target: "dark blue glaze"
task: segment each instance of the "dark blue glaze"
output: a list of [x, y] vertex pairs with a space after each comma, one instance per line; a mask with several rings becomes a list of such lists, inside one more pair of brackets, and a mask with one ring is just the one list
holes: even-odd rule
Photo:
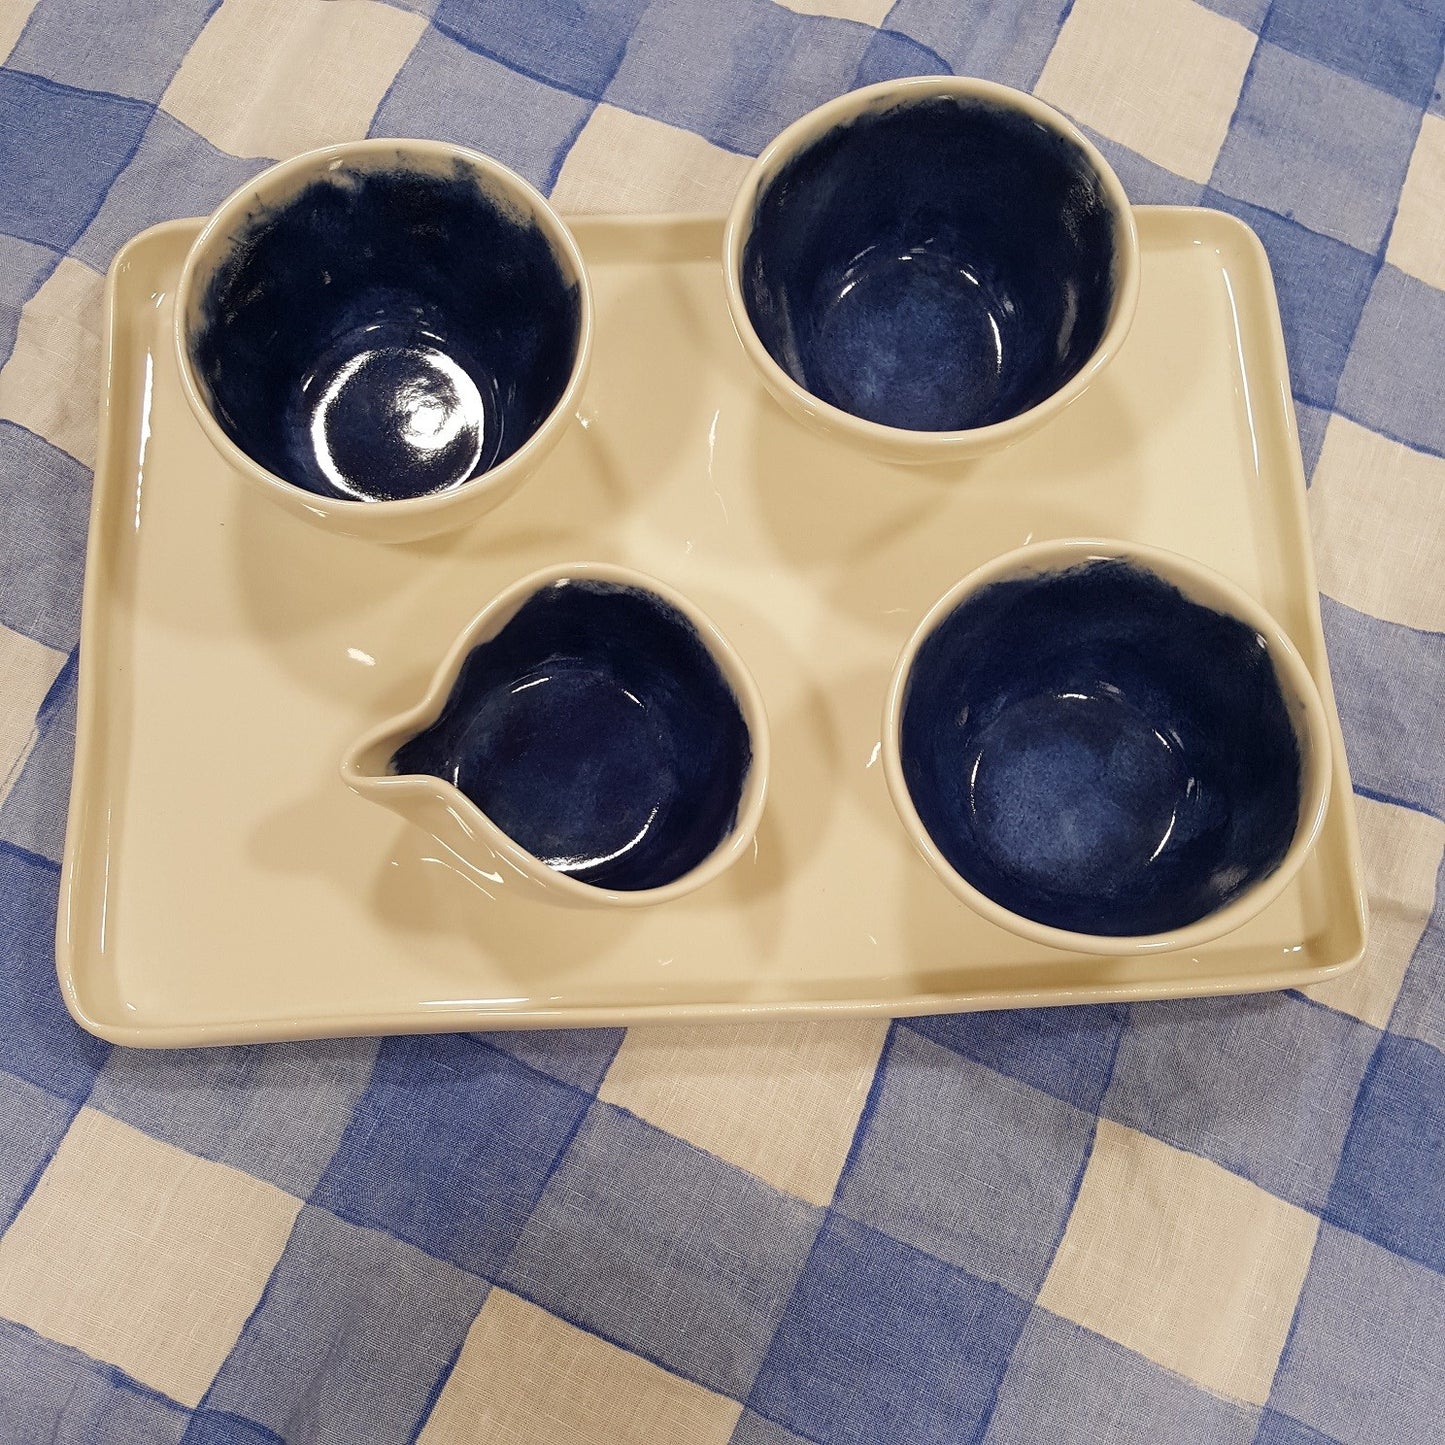
[[1220, 908], [1276, 868], [1295, 834], [1301, 799], [1301, 757], [1286, 704], [1262, 639], [1244, 623], [1191, 601], [1152, 573], [1125, 562], [1096, 560], [1058, 572], [996, 583], [966, 600], [929, 636], [917, 654], [905, 693], [900, 736], [901, 762], [911, 798], [930, 837], [958, 873], [1005, 908], [1043, 924], [1089, 934], [1134, 936], [1178, 929]]
[[567, 384], [580, 338], [580, 288], [562, 274], [547, 237], [528, 221], [501, 208], [459, 163], [451, 176], [406, 169], [400, 161], [392, 170], [338, 169], [282, 205], [254, 215], [210, 281], [191, 344], [193, 361], [219, 423], [242, 450], [276, 475], [317, 494], [378, 501], [447, 491], [503, 461], [524, 443], [553, 409]]
[[752, 324], [774, 361], [813, 395], [864, 419], [909, 430], [955, 430], [995, 424], [1026, 411], [1065, 384], [1093, 353], [1106, 328], [1114, 295], [1115, 227], [1097, 176], [1079, 149], [1035, 121], [982, 100], [936, 97], [866, 114], [826, 134], [790, 161], [762, 191], [743, 257], [741, 287]]
[[730, 685], [690, 621], [653, 593], [599, 581], [571, 580], [548, 586], [528, 600], [496, 637], [470, 652], [439, 721], [401, 747], [392, 760], [393, 772], [439, 776], [459, 788], [513, 840], [555, 869], [595, 886], [628, 892], [667, 885], [705, 860], [732, 830], [751, 763], [750, 734]]

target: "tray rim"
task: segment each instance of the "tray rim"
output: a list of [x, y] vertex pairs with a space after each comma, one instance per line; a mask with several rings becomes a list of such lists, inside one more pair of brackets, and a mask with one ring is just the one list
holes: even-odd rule
[[[382, 1011], [200, 1023], [134, 1024], [96, 1016], [81, 995], [73, 925], [93, 776], [103, 765], [103, 694], [94, 660], [104, 656], [105, 609], [98, 604], [112, 582], [114, 563], [103, 543], [115, 488], [100, 481], [115, 469], [117, 441], [111, 423], [121, 324], [116, 303], [121, 277], [134, 254], [157, 240], [197, 233], [205, 218], [188, 216], [159, 223], [136, 233], [116, 253], [106, 273], [98, 444], [83, 583], [75, 751], [55, 929], [55, 962], [62, 1000], [77, 1025], [109, 1043], [141, 1048], [177, 1048], [445, 1032], [620, 1027], [658, 1023], [686, 1023], [914, 1017], [959, 1012], [1244, 995], [1311, 986], [1346, 974], [1358, 966], [1368, 945], [1369, 917], [1352, 786], [1324, 636], [1307, 506], [1307, 492], [1277, 293], [1267, 253], [1257, 234], [1244, 221], [1212, 207], [1134, 206], [1140, 220], [1207, 216], [1209, 224], [1233, 232], [1259, 271], [1271, 303], [1256, 323], [1271, 377], [1282, 377], [1289, 476], [1279, 484], [1289, 493], [1290, 524], [1304, 542], [1299, 557], [1314, 675], [1326, 706], [1334, 755], [1333, 791], [1337, 795], [1358, 943], [1350, 957], [1310, 969], [1278, 967], [1243, 978], [1227, 974], [1177, 980], [1071, 984], [987, 993], [976, 990], [885, 998], [538, 1006], [506, 1012], [479, 1005], [415, 1006], [405, 1014]], [[565, 215], [567, 225], [617, 238], [657, 232], [720, 233], [725, 217], [700, 214], [599, 214]]]

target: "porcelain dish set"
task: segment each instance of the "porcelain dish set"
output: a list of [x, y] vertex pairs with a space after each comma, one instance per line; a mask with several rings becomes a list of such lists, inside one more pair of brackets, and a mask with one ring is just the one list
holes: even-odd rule
[[108, 278], [108, 370], [86, 586], [77, 753], [56, 946], [63, 994], [81, 1024], [114, 1041], [157, 1046], [460, 1028], [559, 1026], [768, 1014], [901, 1013], [1242, 991], [1321, 981], [1359, 962], [1365, 921], [1346, 766], [1323, 652], [1279, 316], [1262, 250], [1245, 227], [1209, 211], [1133, 210], [1106, 162], [1068, 121], [1030, 97], [979, 81], [931, 77], [868, 87], [823, 106], [782, 133], [749, 171], [727, 222], [561, 220], [533, 188], [487, 157], [436, 142], [373, 140], [297, 157], [244, 185], [207, 221], [156, 226], [121, 251]]

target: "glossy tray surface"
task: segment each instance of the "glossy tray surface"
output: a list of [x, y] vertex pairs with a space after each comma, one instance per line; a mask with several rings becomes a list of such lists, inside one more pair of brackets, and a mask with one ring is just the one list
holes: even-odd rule
[[[576, 425], [517, 497], [464, 533], [393, 548], [330, 537], [244, 492], [211, 451], [185, 407], [170, 349], [171, 289], [197, 222], [174, 222], [141, 234], [118, 255], [108, 286], [110, 365], [86, 579], [77, 755], [57, 944], [61, 987], [76, 1018], [102, 1036], [131, 1045], [182, 1046], [354, 1034], [620, 1023], [758, 1014], [893, 1014], [1241, 992], [1314, 983], [1359, 961], [1365, 935], [1359, 857], [1342, 745], [1325, 831], [1298, 880], [1251, 924], [1201, 950], [1121, 960], [1056, 953], [997, 930], [952, 897], [908, 844], [889, 801], [877, 757], [884, 692], [896, 653], [933, 600], [982, 560], [1033, 539], [1106, 535], [1144, 541], [1198, 557], [1260, 598], [1292, 636], [1321, 685], [1336, 736], [1278, 312], [1262, 247], [1238, 221], [1211, 211], [1142, 207], [1143, 281], [1137, 322], [1118, 360], [1064, 416], [1007, 453], [941, 475], [869, 462], [799, 428], [763, 394], [729, 328], [718, 261], [720, 221], [583, 219], [574, 224], [597, 294], [597, 354]], [[504, 585], [546, 564], [583, 560], [623, 562], [670, 582], [719, 623], [757, 678], [770, 712], [774, 749], [770, 796], [753, 855], [688, 899], [622, 914], [551, 907], [468, 882], [428, 837], [345, 789], [337, 761], [356, 735], [418, 695], [454, 634]]]

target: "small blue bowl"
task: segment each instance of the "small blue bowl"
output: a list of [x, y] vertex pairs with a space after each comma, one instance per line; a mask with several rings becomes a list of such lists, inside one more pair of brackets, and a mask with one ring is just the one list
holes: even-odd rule
[[565, 902], [659, 903], [702, 885], [741, 854], [753, 837], [764, 802], [768, 747], [766, 720], [756, 687], [719, 631], [686, 601], [649, 578], [614, 567], [580, 564], [548, 569], [513, 586], [484, 611], [453, 646], [423, 704], [362, 740], [343, 764], [343, 776], [358, 791], [418, 822], [499, 884], [498, 862]]
[[954, 459], [1007, 444], [1070, 402], [1118, 348], [1133, 316], [1138, 286], [1138, 245], [1133, 216], [1119, 182], [1097, 150], [1062, 116], [1030, 97], [997, 85], [950, 76], [888, 82], [847, 94], [798, 121], [763, 152], [735, 201], [724, 249], [734, 325], [773, 393], [801, 415], [865, 448], [904, 460]]
[[590, 301], [576, 244], [540, 194], [486, 156], [433, 142], [384, 140], [356, 143], [302, 156], [264, 172], [233, 194], [199, 235], [183, 268], [177, 303], [177, 341], [182, 374], [193, 409], [223, 454], [293, 508], [361, 534], [404, 540], [466, 519], [506, 495], [566, 422], [586, 364]]
[[1002, 557], [961, 582], [929, 614], [899, 661], [884, 723], [887, 780], [906, 827], [945, 882], [987, 917], [1038, 941], [1073, 950], [1114, 953], [1190, 947], [1235, 928], [1276, 896], [1298, 869], [1322, 822], [1329, 792], [1329, 738], [1323, 707], [1304, 662], [1266, 612], [1231, 584], [1193, 562], [1153, 549], [1106, 542], [1043, 543]]

